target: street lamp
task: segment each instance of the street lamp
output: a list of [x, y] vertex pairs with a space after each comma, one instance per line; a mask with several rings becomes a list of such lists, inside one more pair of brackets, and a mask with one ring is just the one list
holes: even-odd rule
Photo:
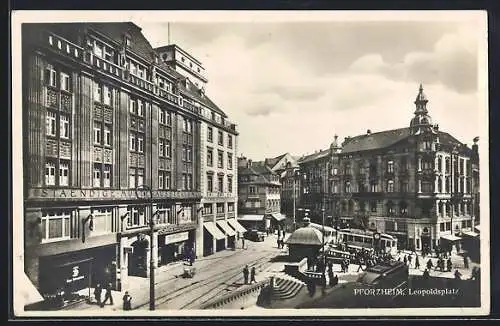
[[300, 175], [300, 174], [297, 170], [293, 170], [293, 174], [292, 178], [293, 182], [292, 196], [293, 202], [293, 231], [297, 230], [296, 229], [296, 183], [297, 179]]

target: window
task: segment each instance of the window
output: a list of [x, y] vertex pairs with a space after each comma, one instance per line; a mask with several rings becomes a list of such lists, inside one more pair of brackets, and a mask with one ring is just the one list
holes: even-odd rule
[[436, 170], [440, 172], [442, 172], [442, 157], [440, 156], [438, 156], [436, 163]]
[[207, 174], [207, 191], [209, 192], [213, 192], [213, 175], [209, 174], [208, 176]]
[[161, 109], [159, 109], [159, 123], [164, 124], [166, 124], [166, 115], [165, 110]]
[[45, 184], [48, 185], [55, 185], [55, 164], [52, 162], [47, 162], [45, 165]]
[[171, 173], [168, 171], [159, 171], [158, 174], [159, 179], [158, 188], [161, 189], [170, 189], [171, 187]]
[[218, 176], [218, 192], [224, 192], [224, 177], [222, 176]]
[[450, 158], [447, 157], [445, 160], [445, 171], [447, 174], [450, 173], [451, 165]]
[[203, 215], [208, 215], [213, 214], [213, 205], [211, 204], [204, 204], [203, 209]]
[[146, 223], [145, 211], [143, 207], [137, 206], [129, 206], [127, 210], [129, 214], [128, 213], [127, 226], [130, 227], [135, 227], [145, 225]]
[[70, 92], [71, 90], [70, 80], [70, 76], [68, 74], [61, 72], [60, 80], [61, 84], [61, 89], [65, 91]]
[[460, 175], [464, 175], [464, 169], [465, 161], [464, 159], [460, 159]]
[[94, 49], [93, 47], [94, 53], [95, 55], [101, 58], [103, 57], [103, 46], [97, 43], [94, 43]]
[[232, 153], [227, 153], [227, 160], [228, 158], [227, 167], [228, 169], [232, 169], [232, 164], [233, 166], [232, 162], [233, 160]]
[[113, 93], [111, 88], [107, 86], [104, 86], [104, 104], [107, 105], [112, 105], [112, 93]]
[[100, 209], [92, 209], [93, 222], [94, 226], [93, 230], [93, 234], [98, 234], [111, 233], [112, 231], [112, 209], [108, 208], [102, 208]]
[[100, 164], [94, 164], [93, 175], [93, 187], [97, 188], [101, 186], [101, 168]]
[[228, 205], [228, 207], [227, 211], [230, 212], [234, 212], [235, 204], [235, 203], [230, 202], [226, 204]]
[[227, 187], [227, 191], [230, 193], [232, 193], [233, 189], [233, 182], [232, 177], [228, 176], [227, 178], [227, 182], [228, 186]]
[[233, 139], [232, 135], [229, 135], [227, 136], [228, 140], [228, 148], [233, 148]]
[[126, 36], [125, 41], [126, 46], [131, 46], [131, 39], [127, 37]]
[[142, 169], [137, 169], [137, 186], [142, 186], [144, 183], [144, 170]]
[[46, 120], [46, 134], [50, 136], [56, 136], [56, 114], [55, 112], [47, 111]]
[[94, 122], [94, 144], [100, 145], [101, 143], [101, 124], [98, 122]]
[[135, 188], [139, 186], [142, 186], [144, 182], [144, 169], [140, 168], [130, 168], [129, 171], [129, 187], [131, 188]]
[[69, 184], [69, 163], [67, 162], [60, 162], [59, 167], [59, 185], [62, 186], [68, 186]]
[[371, 192], [378, 192], [377, 182], [376, 184], [376, 182], [372, 182], [370, 185], [370, 188]]
[[187, 161], [187, 147], [188, 146], [184, 145], [182, 147], [182, 153], [181, 156], [182, 154], [181, 158], [182, 156], [182, 161]]
[[388, 161], [387, 164], [387, 173], [394, 173], [394, 163], [391, 159], [391, 161]]
[[207, 166], [212, 167], [213, 165], [213, 149], [209, 148], [207, 148]]
[[223, 168], [223, 151], [218, 150], [218, 168]]
[[402, 157], [400, 162], [401, 166], [401, 172], [405, 172], [408, 171], [408, 164], [407, 159], [406, 157]]
[[144, 102], [141, 100], [137, 100], [137, 115], [141, 116], [142, 118], [144, 115]]
[[187, 162], [192, 162], [192, 146], [187, 145], [186, 147], [187, 157]]
[[54, 87], [58, 86], [57, 85], [57, 73], [55, 69], [50, 65], [46, 68], [46, 70], [45, 81], [47, 85]]
[[451, 180], [450, 176], [446, 176], [445, 179], [445, 189], [446, 193], [450, 193], [451, 191]]
[[70, 237], [70, 227], [71, 211], [53, 211], [51, 212], [42, 212], [41, 222], [42, 224], [42, 242], [47, 242], [56, 240], [69, 239]]
[[103, 181], [103, 185], [105, 188], [109, 188], [111, 185], [111, 165], [106, 164], [105, 166], [104, 164]]
[[249, 186], [249, 193], [252, 194], [256, 194], [256, 187], [254, 186]]
[[338, 170], [339, 169], [335, 168], [333, 170], [333, 175], [337, 175], [338, 174]]
[[394, 205], [392, 201], [388, 201], [387, 206], [387, 211], [389, 216], [393, 216], [394, 214]]
[[65, 115], [61, 115], [60, 118], [60, 137], [62, 138], [69, 139], [70, 137], [70, 136], [69, 117]]
[[219, 213], [223, 213], [225, 212], [224, 207], [224, 203], [217, 203], [216, 206], [217, 211], [218, 215]]
[[346, 183], [345, 181], [344, 188], [344, 192], [346, 193], [350, 193], [351, 191], [351, 185], [349, 181], [347, 181]]
[[208, 127], [207, 130], [207, 141], [209, 142], [213, 142], [213, 131], [212, 127]]
[[389, 180], [387, 184], [387, 192], [394, 192], [394, 182], [393, 180]]
[[377, 202], [375, 201], [371, 201], [370, 204], [370, 209], [372, 213], [376, 213], [377, 211]]
[[427, 193], [433, 192], [433, 184], [430, 182], [422, 182], [422, 192]]
[[142, 135], [137, 135], [137, 151], [141, 153], [143, 153], [144, 149], [144, 140]]
[[224, 144], [223, 133], [222, 131], [218, 131], [218, 143], [219, 145], [223, 145]]
[[137, 147], [136, 135], [134, 133], [130, 133], [129, 138], [129, 149], [132, 151], [136, 151]]
[[111, 131], [111, 127], [107, 125], [105, 125], [104, 130], [104, 144], [107, 146], [111, 146], [112, 144]]
[[130, 169], [129, 172], [129, 188], [135, 188], [136, 186], [135, 169]]
[[350, 175], [350, 173], [351, 167], [349, 163], [346, 163], [344, 167], [344, 175]]
[[131, 98], [129, 100], [129, 112], [133, 114], [137, 114], [137, 104], [135, 100]]
[[192, 132], [192, 121], [186, 118], [184, 118], [183, 123], [183, 131], [186, 133], [191, 134]]

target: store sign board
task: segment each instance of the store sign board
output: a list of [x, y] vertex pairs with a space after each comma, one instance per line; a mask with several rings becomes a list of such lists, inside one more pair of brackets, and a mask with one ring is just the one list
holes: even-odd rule
[[181, 232], [183, 233], [178, 233], [170, 234], [165, 236], [165, 244], [170, 244], [174, 243], [188, 240], [188, 232]]
[[78, 291], [89, 286], [90, 277], [91, 269], [91, 259], [88, 260], [72, 263], [67, 264], [59, 267], [59, 272], [62, 277], [64, 281], [63, 288], [67, 291], [71, 291], [73, 292]]
[[[28, 199], [31, 200], [52, 199], [57, 200], [65, 200], [69, 199], [82, 200], [90, 199], [97, 200], [122, 199], [143, 199], [150, 198], [150, 194], [149, 191], [137, 191], [134, 189], [121, 190], [103, 189], [78, 189], [56, 188], [30, 188], [28, 192]], [[193, 191], [175, 191], [153, 190], [152, 193], [153, 199], [158, 198], [158, 199], [165, 198], [171, 199], [196, 198], [201, 197], [201, 193]]]

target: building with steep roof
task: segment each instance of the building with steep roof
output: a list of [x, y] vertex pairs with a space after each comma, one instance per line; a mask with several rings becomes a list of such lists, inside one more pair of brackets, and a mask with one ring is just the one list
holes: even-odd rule
[[[205, 93], [169, 64], [163, 61], [135, 23], [84, 23], [22, 24], [23, 127], [25, 139], [23, 148], [24, 169], [25, 209], [25, 270], [29, 278], [42, 294], [50, 295], [63, 288], [68, 292], [78, 291], [98, 282], [112, 282], [114, 289], [127, 289], [130, 276], [147, 277], [151, 260], [156, 268], [203, 250], [203, 223], [198, 220], [203, 208], [201, 200], [206, 194], [201, 172], [207, 157], [201, 155], [205, 124], [213, 124], [226, 135], [237, 136], [236, 126], [228, 121], [226, 115]], [[154, 232], [150, 235], [149, 222], [154, 218]], [[236, 202], [236, 192], [233, 186], [230, 199]], [[150, 191], [139, 190], [145, 184]]]
[[328, 225], [354, 225], [387, 233], [397, 237], [399, 245], [404, 248], [432, 249], [440, 245], [446, 247], [459, 241], [463, 231], [472, 230], [478, 216], [477, 208], [477, 197], [479, 180], [477, 138], [471, 149], [448, 133], [440, 130], [438, 125], [433, 124], [427, 108], [428, 101], [421, 84], [414, 102], [416, 109], [408, 127], [378, 132], [367, 130], [365, 134], [346, 138], [340, 146], [334, 142], [330, 148], [299, 159], [301, 175], [301, 207], [310, 209], [312, 220], [321, 223], [324, 208]]
[[238, 157], [238, 221], [245, 227], [264, 231], [280, 227], [285, 217], [280, 212], [280, 191], [281, 185], [279, 175], [263, 162], [255, 162], [245, 157]]

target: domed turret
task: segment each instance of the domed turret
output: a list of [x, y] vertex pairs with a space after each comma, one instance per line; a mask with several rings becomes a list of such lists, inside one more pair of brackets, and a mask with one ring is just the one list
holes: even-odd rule
[[310, 221], [307, 217], [303, 221], [307, 226], [298, 229], [290, 235], [288, 239], [286, 240], [286, 244], [290, 245], [307, 245], [322, 246], [322, 240], [323, 234], [318, 230], [310, 226]]
[[330, 146], [330, 149], [331, 153], [339, 153], [341, 150], [342, 149], [340, 145], [339, 147], [338, 140], [338, 135], [335, 134], [334, 137], [334, 139]]
[[412, 134], [420, 134], [425, 131], [429, 131], [435, 133], [435, 129], [433, 128], [432, 119], [428, 114], [427, 107], [428, 100], [426, 96], [423, 91], [423, 87], [421, 83], [419, 89], [419, 90], [414, 103], [416, 107], [414, 114], [414, 116], [410, 122], [410, 126]]

